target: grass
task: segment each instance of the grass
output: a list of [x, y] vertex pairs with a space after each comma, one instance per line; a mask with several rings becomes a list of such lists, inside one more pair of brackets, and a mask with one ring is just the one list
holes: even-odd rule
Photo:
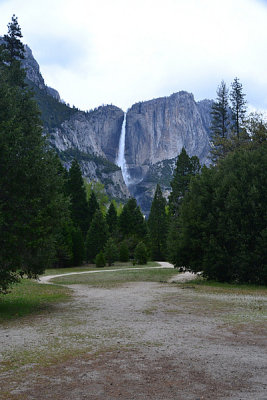
[[155, 269], [147, 267], [147, 268], [140, 270], [136, 270], [135, 268], [145, 267], [143, 266], [137, 265], [130, 270], [119, 271], [121, 270], [94, 274], [75, 275], [63, 277], [60, 277], [52, 279], [53, 284], [54, 283], [67, 285], [72, 284], [84, 284], [96, 287], [110, 288], [114, 287], [130, 282], [165, 282], [172, 276], [176, 273], [173, 269]]
[[54, 285], [41, 285], [34, 281], [26, 279], [23, 279], [21, 282], [13, 286], [10, 293], [4, 295], [0, 295], [0, 323], [4, 321], [14, 319], [43, 311], [48, 309], [51, 304], [66, 300], [70, 295], [69, 289]]
[[224, 283], [215, 281], [211, 281], [201, 278], [182, 284], [185, 286], [194, 286], [197, 290], [205, 292], [208, 291], [211, 293], [226, 294], [234, 294], [239, 295], [237, 294], [250, 295], [267, 295], [267, 286], [247, 284]]
[[[93, 264], [87, 264], [81, 267], [60, 268], [54, 269], [47, 269], [44, 274], [45, 275], [54, 275], [67, 273], [72, 272], [78, 272], [95, 271], [102, 270], [102, 269], [103, 268], [98, 268]], [[140, 265], [133, 265], [132, 262], [117, 262], [115, 263], [111, 267], [107, 266], [103, 269], [104, 270], [109, 269], [134, 268], [140, 267]], [[155, 262], [150, 262], [146, 265], [141, 266], [143, 267], [150, 267], [157, 266], [159, 265]]]

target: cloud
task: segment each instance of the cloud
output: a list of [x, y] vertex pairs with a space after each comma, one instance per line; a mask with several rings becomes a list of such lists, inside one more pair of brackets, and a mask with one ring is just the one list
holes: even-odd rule
[[259, 0], [224, 0], [164, 0], [97, 0], [48, 0], [44, 2], [40, 0], [11, 0], [0, 4], [0, 24], [4, 34], [6, 25], [13, 13], [17, 14], [24, 34], [24, 40], [32, 49], [47, 83], [57, 89], [66, 101], [86, 110], [104, 103], [113, 103], [125, 109], [135, 102], [169, 94], [181, 90], [191, 91], [198, 100], [204, 98], [213, 98], [216, 94], [216, 89], [222, 79], [229, 84], [237, 75], [243, 84], [248, 100], [258, 107], [267, 108], [267, 74], [267, 58], [265, 50], [267, 39], [267, 33], [265, 27], [267, 12], [266, 2]]

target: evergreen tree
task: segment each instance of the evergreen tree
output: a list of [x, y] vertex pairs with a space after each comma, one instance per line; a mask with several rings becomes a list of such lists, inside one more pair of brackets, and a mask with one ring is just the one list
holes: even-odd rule
[[121, 242], [119, 250], [119, 260], [122, 262], [128, 262], [129, 260], [129, 250], [126, 242], [124, 241], [122, 242]]
[[224, 81], [223, 80], [217, 90], [217, 100], [213, 103], [211, 113], [211, 132], [212, 136], [211, 145], [211, 161], [215, 162], [224, 155], [225, 147], [225, 143], [229, 134], [229, 128], [230, 122], [229, 113], [228, 94], [228, 90]]
[[148, 258], [147, 250], [145, 245], [143, 242], [139, 242], [136, 247], [135, 250], [134, 257], [137, 264], [144, 265], [142, 264], [147, 264]]
[[218, 136], [222, 138], [227, 137], [228, 132], [229, 120], [228, 90], [224, 81], [223, 80], [217, 90], [217, 100], [213, 103], [212, 108], [211, 114], [212, 118], [211, 123], [211, 131], [214, 138]]
[[97, 210], [101, 209], [100, 208], [95, 194], [94, 191], [91, 191], [91, 194], [89, 199], [88, 208], [89, 209], [88, 214], [88, 220], [89, 226], [91, 225], [93, 218]]
[[85, 237], [87, 231], [89, 227], [89, 211], [88, 204], [86, 199], [86, 195], [85, 188], [83, 182], [81, 170], [78, 161], [74, 160], [69, 171], [68, 178], [67, 190], [70, 197], [71, 205], [70, 207], [71, 211], [71, 216], [73, 221], [76, 226], [80, 228]]
[[110, 234], [113, 235], [116, 233], [118, 225], [118, 221], [117, 212], [116, 210], [113, 202], [111, 202], [107, 213], [106, 216], [106, 221], [108, 225], [109, 231]]
[[101, 252], [96, 255], [95, 264], [96, 262], [96, 267], [105, 267], [106, 263], [105, 255], [104, 254], [102, 250]]
[[2, 67], [5, 67], [6, 76], [8, 83], [12, 86], [16, 86], [25, 87], [24, 79], [26, 75], [24, 70], [21, 67], [21, 60], [24, 59], [24, 46], [21, 41], [22, 36], [21, 29], [18, 23], [17, 18], [14, 14], [11, 21], [8, 25], [8, 34], [4, 34], [4, 41], [2, 47], [1, 56], [0, 56]]
[[175, 262], [176, 266], [184, 266], [194, 271], [204, 271], [204, 275], [210, 279], [229, 282], [244, 282], [259, 284], [267, 284], [266, 234], [267, 212], [266, 173], [267, 169], [267, 151], [266, 142], [251, 149], [242, 148], [230, 154], [215, 167], [202, 169], [202, 174], [193, 180], [181, 208], [179, 220], [180, 229]]
[[87, 261], [93, 262], [97, 254], [102, 250], [103, 250], [108, 238], [108, 228], [104, 217], [101, 211], [97, 210], [94, 216], [86, 237], [86, 246], [85, 244], [86, 249]]
[[232, 84], [231, 85], [232, 89], [230, 93], [231, 107], [233, 124], [233, 128], [234, 132], [238, 139], [239, 139], [241, 130], [242, 129], [245, 116], [246, 112], [246, 104], [245, 95], [243, 92], [243, 88], [241, 83], [240, 83], [238, 78], [235, 78]]
[[114, 240], [115, 239], [109, 238], [105, 246], [104, 251], [105, 258], [109, 266], [110, 266], [119, 258], [118, 249]]
[[71, 262], [73, 266], [77, 266], [82, 265], [84, 258], [85, 249], [84, 248], [84, 241], [81, 229], [78, 227], [73, 227], [72, 232], [72, 257]]
[[121, 234], [125, 237], [133, 235], [140, 239], [144, 239], [147, 233], [146, 221], [145, 220], [138, 205], [137, 204], [136, 199], [132, 198], [127, 201], [127, 202], [123, 208], [122, 212], [119, 217], [119, 226]]
[[188, 189], [191, 178], [195, 175], [199, 173], [200, 169], [200, 164], [198, 158], [195, 156], [189, 157], [185, 149], [186, 148], [182, 148], [181, 152], [177, 159], [176, 166], [173, 179], [171, 182], [171, 186], [172, 190], [169, 197], [169, 205], [170, 215], [174, 216], [178, 215], [180, 206], [183, 198]]
[[56, 244], [58, 235], [68, 218], [68, 204], [63, 193], [64, 183], [58, 169], [58, 161], [53, 152], [49, 150], [42, 133], [39, 111], [28, 88], [23, 84], [22, 74], [18, 73], [11, 84], [11, 70], [15, 64], [17, 72], [21, 72], [20, 53], [16, 51], [22, 48], [16, 41], [12, 41], [12, 35], [19, 40], [19, 28], [16, 24], [16, 19], [11, 22], [10, 30], [5, 39], [9, 44], [1, 50], [0, 59], [0, 200], [1, 219], [0, 230], [0, 291], [4, 292], [10, 284], [18, 279], [19, 273], [34, 276], [40, 273], [54, 262], [56, 253]]
[[148, 225], [150, 236], [150, 238], [152, 257], [153, 260], [165, 260], [166, 248], [167, 224], [166, 205], [166, 201], [162, 194], [162, 192], [159, 184], [157, 185], [148, 220]]

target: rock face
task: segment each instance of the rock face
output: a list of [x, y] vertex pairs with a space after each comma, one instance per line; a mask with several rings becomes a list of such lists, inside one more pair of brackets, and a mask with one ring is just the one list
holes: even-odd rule
[[210, 112], [212, 101], [208, 100], [204, 100], [200, 102], [195, 102], [193, 95], [184, 91], [181, 91], [168, 97], [160, 98], [133, 105], [129, 110], [127, 114], [126, 127], [126, 146], [125, 155], [128, 166], [128, 172], [131, 178], [130, 192], [137, 198], [144, 212], [148, 214], [154, 189], [156, 183], [162, 181], [163, 189], [167, 193], [170, 188], [169, 182], [175, 165], [175, 159], [180, 153], [183, 146], [187, 152], [191, 156], [195, 155], [199, 157], [201, 164], [208, 163], [208, 155], [210, 147], [209, 136]]
[[129, 191], [124, 182], [120, 168], [115, 165], [119, 144], [121, 129], [124, 117], [124, 113], [120, 108], [113, 106], [103, 106], [89, 112], [84, 112], [68, 106], [60, 100], [59, 93], [46, 85], [40, 71], [39, 65], [33, 56], [30, 48], [25, 44], [25, 58], [22, 62], [23, 69], [25, 68], [27, 81], [33, 89], [42, 114], [42, 118], [44, 125], [44, 133], [48, 136], [51, 146], [55, 148], [66, 167], [69, 168], [74, 157], [78, 160], [82, 170], [83, 176], [90, 181], [94, 180], [99, 181], [104, 184], [108, 195], [120, 201], [125, 201], [130, 195]]
[[66, 167], [69, 167], [74, 157], [78, 160], [81, 166], [83, 175], [89, 180], [95, 180], [104, 183], [108, 194], [113, 198], [123, 201], [131, 195], [136, 198], [144, 213], [148, 215], [156, 184], [160, 183], [167, 198], [170, 188], [170, 183], [177, 158], [183, 146], [190, 156], [197, 155], [202, 164], [209, 163], [208, 156], [210, 145], [210, 112], [213, 101], [207, 100], [196, 102], [192, 94], [182, 91], [169, 96], [135, 104], [127, 112], [126, 121], [125, 157], [130, 181], [129, 188], [125, 185], [120, 168], [115, 165], [119, 147], [120, 138], [124, 117], [123, 111], [119, 108], [111, 105], [99, 107], [89, 112], [84, 112], [70, 107], [60, 100], [60, 96], [56, 90], [46, 86], [37, 62], [33, 57], [31, 49], [25, 44], [25, 58], [22, 64], [26, 71], [27, 81], [32, 87], [41, 110], [44, 127], [44, 133], [48, 136], [51, 146], [55, 148]]

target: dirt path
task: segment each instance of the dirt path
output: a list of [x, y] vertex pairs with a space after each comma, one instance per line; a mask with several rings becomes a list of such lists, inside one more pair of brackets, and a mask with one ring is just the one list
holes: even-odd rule
[[[69, 302], [57, 305], [47, 313], [22, 320], [20, 324], [10, 323], [0, 327], [0, 345], [3, 369], [0, 375], [0, 392], [3, 400], [119, 400], [141, 400], [146, 399], [161, 400], [194, 400], [201, 399], [262, 400], [267, 399], [266, 384], [266, 335], [263, 310], [266, 305], [266, 296], [253, 295], [206, 293], [193, 288], [188, 289], [182, 285], [141, 282], [127, 284], [111, 289], [95, 288], [83, 285], [72, 285], [73, 297]], [[16, 369], [10, 369], [10, 363], [17, 364]]]

